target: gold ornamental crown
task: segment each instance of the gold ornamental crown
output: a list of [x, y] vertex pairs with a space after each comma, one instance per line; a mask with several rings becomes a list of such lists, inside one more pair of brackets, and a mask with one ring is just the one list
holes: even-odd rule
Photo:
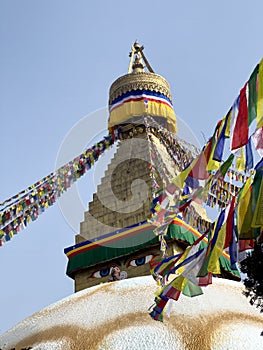
[[[139, 45], [136, 40], [131, 49], [128, 73], [116, 79], [111, 85], [109, 93], [109, 129], [118, 125], [120, 125], [130, 120], [134, 117], [141, 117], [147, 113], [152, 116], [165, 121], [164, 123], [169, 130], [175, 133], [177, 130], [175, 117], [172, 105], [172, 100], [169, 83], [161, 76], [155, 73], [150, 65], [143, 52], [144, 47]], [[142, 93], [140, 102], [138, 98], [139, 91], [146, 91], [154, 97], [149, 99], [149, 103], [146, 110], [143, 105], [144, 102]], [[134, 96], [127, 97], [131, 91], [135, 92], [137, 99], [131, 98]], [[144, 71], [145, 65], [149, 72]], [[160, 103], [167, 101], [166, 105]]]
[[169, 98], [172, 103], [172, 99], [170, 91], [170, 87], [167, 81], [161, 76], [157, 74], [151, 72], [147, 72], [141, 71], [143, 72], [129, 73], [120, 77], [114, 81], [110, 88], [109, 97], [109, 105], [118, 97], [124, 94], [133, 90], [144, 90], [155, 91], [163, 94]]

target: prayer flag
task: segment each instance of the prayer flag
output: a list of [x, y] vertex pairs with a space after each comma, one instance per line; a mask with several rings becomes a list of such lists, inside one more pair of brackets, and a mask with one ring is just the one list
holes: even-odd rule
[[231, 123], [232, 109], [233, 108], [232, 106], [227, 114], [227, 120], [225, 132], [225, 137], [228, 138], [230, 137], [230, 127]]
[[179, 299], [181, 292], [181, 290], [178, 290], [171, 285], [167, 285], [169, 286], [165, 289], [165, 292], [161, 295], [164, 296], [167, 298], [172, 299], [176, 301]]
[[193, 160], [186, 169], [185, 169], [181, 172], [174, 178], [172, 182], [178, 187], [183, 188], [185, 180], [189, 176], [192, 178], [203, 180], [204, 179], [208, 179], [209, 175], [206, 170], [207, 162], [209, 158], [211, 153], [212, 139], [210, 139], [198, 157]]
[[218, 161], [221, 162], [222, 160], [224, 148], [225, 141], [226, 137], [225, 132], [226, 134], [226, 128], [228, 124], [229, 116], [229, 114], [227, 114], [227, 115], [223, 120], [223, 126], [220, 134], [218, 138], [217, 143], [214, 150], [213, 159]]
[[207, 267], [208, 272], [210, 272], [216, 274], [220, 274], [221, 272], [220, 266], [219, 259], [223, 251], [226, 235], [226, 219], [227, 217], [226, 210], [224, 210], [220, 213], [215, 230], [214, 235], [211, 242], [211, 253], [209, 261]]
[[[232, 240], [229, 247], [229, 251], [231, 267], [232, 269], [236, 269], [237, 271], [236, 263], [238, 260], [238, 251], [239, 253], [238, 244], [238, 238], [237, 229], [235, 225], [233, 225], [232, 238]], [[234, 214], [233, 212], [233, 216], [234, 218]]]
[[236, 122], [239, 108], [239, 104], [240, 96], [238, 96], [234, 102], [232, 108], [231, 107], [230, 124], [230, 132], [229, 130], [230, 136], [230, 150], [232, 150], [232, 143], [234, 132]]
[[224, 248], [228, 248], [230, 246], [233, 239], [234, 223], [234, 219], [235, 201], [235, 197], [233, 197], [229, 208], [228, 215], [226, 221], [226, 234]]
[[263, 158], [256, 164], [255, 169], [256, 171], [263, 167]]
[[256, 120], [257, 128], [261, 128], [263, 125], [263, 58], [259, 64], [258, 79], [258, 92], [257, 109], [257, 113]]
[[185, 296], [192, 297], [198, 296], [203, 294], [203, 292], [199, 285], [194, 284], [190, 281], [187, 281], [182, 292]]
[[243, 227], [246, 217], [246, 223], [251, 222], [252, 218], [251, 206], [249, 206], [252, 192], [251, 189], [252, 179], [251, 177], [247, 179], [247, 180], [240, 191], [238, 196], [237, 211], [237, 226], [239, 235], [241, 235], [243, 231], [245, 231], [249, 230], [249, 224], [244, 229]]
[[231, 165], [233, 161], [234, 157], [234, 155], [232, 154], [230, 155], [229, 155], [228, 159], [221, 165], [219, 170], [220, 174], [224, 177], [227, 172], [227, 171]]
[[243, 171], [245, 170], [246, 160], [244, 149], [244, 147], [240, 147], [235, 153], [236, 157], [236, 169], [239, 171]]
[[247, 82], [241, 90], [240, 89], [239, 102], [239, 107], [237, 116], [236, 121], [233, 128], [233, 134], [231, 140], [231, 150], [233, 150], [241, 147], [247, 144], [248, 140], [248, 107], [246, 94], [247, 84]]
[[238, 214], [237, 219], [239, 238], [242, 239], [246, 239], [257, 238], [260, 234], [260, 230], [263, 225], [262, 214], [263, 206], [262, 202], [263, 198], [262, 171], [263, 169], [259, 168], [256, 173], [252, 185], [247, 189], [246, 193], [241, 192], [238, 205]]
[[253, 157], [252, 149], [251, 144], [251, 137], [250, 137], [246, 146], [245, 147], [245, 158], [246, 156], [245, 168], [249, 170], [250, 169], [252, 169], [254, 164]]
[[259, 65], [257, 65], [252, 73], [248, 82], [248, 125], [250, 125], [255, 118], [256, 120], [257, 102], [257, 79], [259, 67]]
[[209, 171], [217, 170], [218, 169], [220, 165], [220, 161], [217, 160], [214, 156], [218, 140], [222, 131], [224, 127], [224, 123], [223, 120], [220, 120], [217, 124], [213, 135], [212, 138], [211, 150], [207, 160], [207, 163], [206, 170]]
[[225, 209], [220, 214], [211, 237], [209, 241], [206, 253], [202, 266], [199, 271], [197, 277], [203, 277], [207, 276], [208, 272], [216, 274], [220, 274], [221, 270], [220, 269], [219, 258], [223, 250], [225, 239], [225, 224], [226, 226], [225, 217]]
[[212, 284], [212, 273], [208, 272], [208, 274], [204, 277], [199, 277], [199, 281], [198, 285], [201, 286], [206, 286], [210, 284]]
[[263, 127], [261, 127], [257, 129], [256, 130], [252, 136], [251, 137], [255, 147], [258, 152], [261, 158], [262, 156], [263, 158]]
[[[256, 227], [262, 228], [263, 226], [263, 186], [262, 175], [262, 171], [261, 169], [255, 174], [258, 175], [258, 182], [256, 186], [257, 187], [256, 194], [256, 202], [255, 209], [253, 212], [253, 217], [251, 225], [254, 228], [258, 228]], [[256, 181], [256, 177], [255, 175], [255, 179]]]
[[184, 276], [189, 281], [196, 285], [200, 285], [199, 283], [200, 278], [197, 277], [197, 275], [202, 265], [206, 253], [206, 249], [202, 249], [199, 254], [200, 255], [196, 255], [196, 258], [191, 261], [185, 268], [185, 269], [182, 274], [182, 276]]
[[209, 176], [209, 175], [207, 171], [207, 166], [211, 153], [212, 146], [213, 142], [213, 138], [211, 138], [203, 149], [203, 150], [200, 155], [199, 154], [198, 160], [194, 165], [194, 166], [189, 173], [189, 176], [196, 179], [202, 180], [206, 180]]

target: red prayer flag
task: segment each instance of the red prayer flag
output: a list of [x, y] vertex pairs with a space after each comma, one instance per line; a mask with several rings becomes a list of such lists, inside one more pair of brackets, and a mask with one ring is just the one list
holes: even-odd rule
[[231, 150], [234, 150], [243, 146], [247, 144], [248, 142], [248, 108], [246, 92], [247, 86], [247, 82], [244, 87], [240, 90], [240, 94], [239, 109], [235, 125], [233, 131], [231, 146]]
[[199, 277], [198, 287], [199, 286], [206, 286], [210, 284], [212, 284], [212, 273], [210, 272], [209, 271], [207, 275], [203, 277]]
[[175, 288], [171, 286], [169, 286], [166, 291], [161, 295], [163, 295], [168, 298], [171, 299], [172, 299], [176, 301], [179, 299], [181, 292], [182, 291], [180, 291]]
[[254, 248], [254, 239], [249, 239], [245, 240], [247, 239], [242, 240], [244, 239], [239, 239], [238, 244], [239, 242], [239, 252], [246, 251], [244, 250], [249, 250]]
[[211, 153], [212, 148], [213, 138], [211, 138], [201, 153], [198, 160], [197, 161], [193, 168], [190, 172], [188, 176], [197, 179], [204, 180], [208, 178], [210, 176], [209, 175], [206, 169]]

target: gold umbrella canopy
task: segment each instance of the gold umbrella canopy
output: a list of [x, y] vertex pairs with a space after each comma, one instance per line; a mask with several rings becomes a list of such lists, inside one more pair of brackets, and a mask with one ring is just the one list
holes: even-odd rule
[[[110, 88], [109, 97], [109, 113], [108, 128], [110, 130], [120, 125], [141, 121], [147, 114], [153, 117], [170, 131], [174, 133], [177, 133], [176, 117], [174, 112], [169, 83], [161, 76], [154, 73], [149, 63], [143, 53], [143, 45], [141, 48], [136, 41], [132, 47], [131, 56], [128, 73], [114, 81]], [[148, 72], [145, 71], [143, 61], [148, 69]]]

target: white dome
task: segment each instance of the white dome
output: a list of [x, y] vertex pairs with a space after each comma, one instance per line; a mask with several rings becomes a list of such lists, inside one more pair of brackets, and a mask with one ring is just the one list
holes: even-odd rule
[[239, 349], [263, 349], [263, 338], [261, 334], [263, 327], [263, 317], [256, 308], [251, 306], [248, 301], [242, 293], [242, 284], [237, 282], [213, 278], [213, 285], [203, 288], [204, 294], [194, 298], [189, 298], [182, 295], [177, 302], [173, 301], [167, 308], [170, 312], [170, 318], [165, 314], [163, 323], [153, 320], [149, 315], [148, 308], [154, 303], [154, 293], [157, 287], [153, 279], [148, 276], [107, 283], [86, 289], [62, 300], [36, 313], [18, 324], [0, 337], [0, 349], [5, 350], [13, 348], [18, 349], [31, 346], [35, 350], [86, 350], [91, 349], [106, 350], [175, 349], [212, 350]]

